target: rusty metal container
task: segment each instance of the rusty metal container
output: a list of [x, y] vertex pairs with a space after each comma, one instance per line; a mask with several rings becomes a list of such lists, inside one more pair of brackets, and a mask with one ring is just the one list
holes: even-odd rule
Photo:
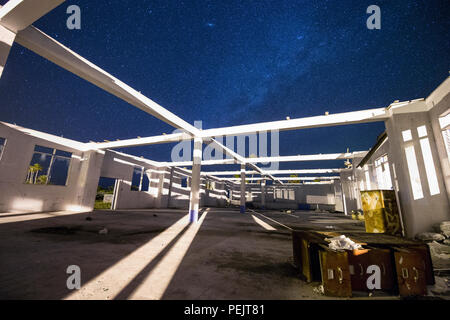
[[370, 191], [361, 191], [362, 208], [364, 213], [366, 232], [371, 233], [382, 233], [401, 236], [402, 234], [402, 229], [398, 207], [396, 201], [395, 192], [392, 190], [374, 190]]
[[400, 295], [404, 297], [409, 296], [421, 296], [426, 294], [427, 277], [426, 273], [426, 264], [421, 253], [415, 250], [410, 250], [403, 248], [397, 248], [395, 253], [395, 262], [397, 277], [398, 287]]
[[325, 246], [321, 245], [323, 250], [319, 250], [320, 263], [322, 278], [322, 284], [324, 288], [324, 294], [328, 296], [339, 297], [352, 297], [352, 286], [348, 260], [348, 251], [338, 251], [330, 250]]

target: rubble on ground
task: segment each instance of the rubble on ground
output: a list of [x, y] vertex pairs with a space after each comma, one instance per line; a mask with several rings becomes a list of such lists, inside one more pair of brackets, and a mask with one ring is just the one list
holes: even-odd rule
[[432, 227], [434, 228], [435, 232], [443, 234], [446, 238], [450, 238], [450, 221], [443, 221], [443, 222], [436, 224]]
[[434, 285], [429, 287], [428, 290], [428, 294], [429, 296], [440, 295], [445, 295], [449, 293], [450, 292], [449, 283], [449, 279], [443, 277], [435, 276], [435, 283]]
[[428, 242], [429, 241], [442, 241], [446, 239], [445, 236], [439, 233], [429, 232], [423, 232], [425, 233], [421, 233], [416, 236], [417, 239]]
[[450, 246], [433, 241], [434, 242], [428, 243], [429, 247], [434, 269], [445, 269], [450, 268]]

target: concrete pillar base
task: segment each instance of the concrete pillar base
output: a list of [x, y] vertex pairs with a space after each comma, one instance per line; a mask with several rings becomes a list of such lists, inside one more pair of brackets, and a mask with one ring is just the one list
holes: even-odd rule
[[189, 217], [189, 222], [192, 223], [196, 223], [198, 220], [198, 210], [190, 210]]

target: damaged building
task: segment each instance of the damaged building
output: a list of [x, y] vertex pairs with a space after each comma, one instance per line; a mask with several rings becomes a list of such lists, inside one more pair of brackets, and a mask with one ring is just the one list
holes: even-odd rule
[[[36, 20], [63, 2], [55, 0], [39, 6], [34, 1], [9, 1], [0, 11], [0, 77], [6, 64], [10, 49], [15, 42], [66, 70], [180, 131], [176, 133], [100, 142], [83, 142], [0, 121], [0, 228], [3, 232], [1, 253], [0, 276], [0, 298], [89, 299], [290, 299], [340, 297], [351, 297], [354, 291], [372, 291], [385, 288], [390, 297], [430, 294], [425, 288], [447, 283], [440, 275], [448, 271], [448, 248], [450, 207], [450, 76], [424, 98], [405, 101], [396, 101], [387, 106], [348, 112], [319, 114], [315, 116], [208, 129], [197, 128], [32, 25]], [[216, 137], [233, 137], [274, 131], [305, 130], [324, 127], [349, 126], [374, 122], [384, 123], [385, 130], [373, 139], [375, 143], [370, 150], [353, 151], [325, 150], [319, 154], [300, 154], [294, 148], [289, 155], [260, 157], [241, 154]], [[126, 148], [180, 142], [192, 143], [190, 160], [162, 162], [124, 152]], [[323, 167], [312, 169], [271, 170], [262, 168], [261, 163], [306, 162], [323, 162]], [[80, 288], [73, 290], [66, 286], [66, 268], [74, 264], [84, 270]], [[381, 286], [366, 287], [369, 267], [378, 263], [372, 261], [383, 261]], [[225, 155], [219, 159], [204, 159], [205, 146]], [[207, 168], [228, 165], [238, 168], [230, 171], [212, 171]], [[341, 160], [342, 167], [328, 169], [326, 161]], [[35, 273], [19, 274], [18, 265], [26, 269], [37, 268]], [[357, 279], [356, 266], [361, 266], [361, 278]], [[398, 265], [404, 258], [411, 266]], [[426, 243], [418, 238], [433, 243], [431, 251]], [[322, 285], [320, 291], [310, 283]], [[414, 289], [403, 289], [405, 283]], [[53, 277], [54, 283], [45, 285]]]

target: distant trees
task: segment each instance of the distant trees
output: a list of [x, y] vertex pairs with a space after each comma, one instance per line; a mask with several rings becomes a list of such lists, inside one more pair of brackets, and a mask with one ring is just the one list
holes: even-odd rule
[[[299, 180], [292, 180], [288, 183], [294, 184], [298, 184], [302, 182]], [[290, 177], [293, 178], [298, 178], [298, 175], [296, 174], [291, 174]]]
[[35, 165], [30, 166], [27, 175], [26, 182], [32, 184], [46, 184], [48, 179], [47, 175], [43, 175], [39, 176], [39, 171], [43, 171], [43, 167], [38, 163], [33, 164]]

